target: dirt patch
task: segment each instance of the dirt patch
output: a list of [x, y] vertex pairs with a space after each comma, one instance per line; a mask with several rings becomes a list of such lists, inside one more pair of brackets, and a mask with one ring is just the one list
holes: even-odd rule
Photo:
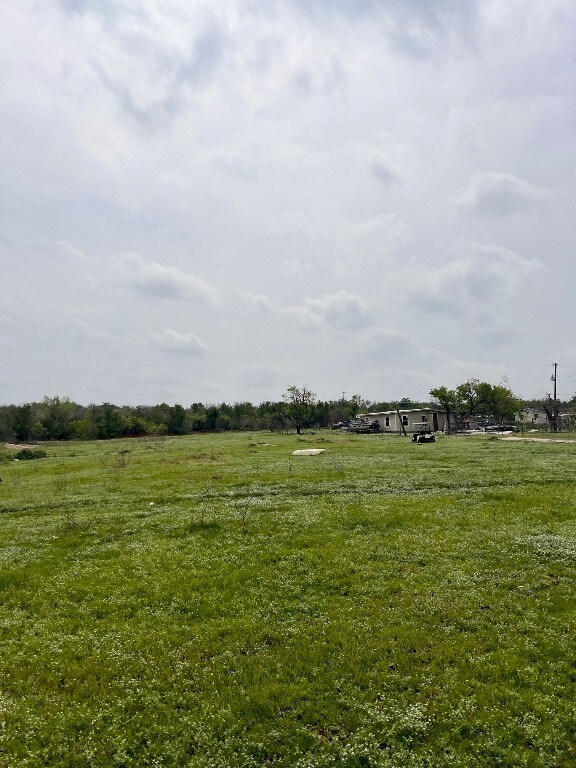
[[30, 447], [29, 445], [21, 444], [4, 443], [4, 447], [9, 450], [20, 450], [25, 449]]
[[517, 441], [529, 441], [547, 443], [576, 443], [576, 439], [566, 439], [546, 438], [524, 437], [501, 437], [500, 440]]

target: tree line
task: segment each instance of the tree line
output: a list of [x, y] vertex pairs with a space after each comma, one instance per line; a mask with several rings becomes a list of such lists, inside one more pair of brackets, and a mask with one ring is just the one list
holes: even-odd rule
[[495, 385], [475, 379], [471, 379], [453, 389], [442, 386], [432, 389], [429, 393], [446, 414], [447, 431], [451, 432], [462, 428], [466, 421], [473, 416], [493, 419], [499, 422], [506, 422], [514, 419], [515, 414], [519, 412], [523, 406], [523, 401], [514, 395], [508, 386], [501, 384]]
[[[299, 434], [303, 428], [323, 428], [351, 419], [358, 413], [433, 406], [446, 412], [448, 432], [460, 430], [471, 416], [482, 417], [499, 423], [511, 421], [523, 407], [538, 404], [546, 411], [553, 432], [559, 427], [554, 415], [560, 410], [560, 401], [555, 401], [552, 406], [543, 401], [522, 401], [503, 383], [493, 385], [473, 378], [452, 389], [442, 386], [430, 390], [431, 401], [418, 402], [406, 397], [396, 401], [367, 401], [358, 394], [346, 399], [322, 401], [307, 387], [290, 386], [279, 401], [268, 401], [255, 405], [249, 402], [210, 404], [195, 402], [188, 407], [167, 404], [128, 406], [109, 403], [81, 405], [65, 397], [45, 397], [39, 402], [0, 406], [0, 439], [22, 442], [52, 440], [103, 440], [122, 437], [173, 435], [232, 430], [244, 431], [259, 430], [283, 431], [294, 428]], [[576, 405], [576, 396], [565, 408], [572, 411]]]
[[[74, 402], [67, 397], [44, 397], [41, 401], [17, 405], [0, 405], [0, 439], [20, 442], [52, 440], [103, 440], [122, 437], [177, 435], [216, 431], [281, 430], [325, 427], [352, 418], [360, 411], [420, 407], [427, 404], [412, 401], [408, 398], [391, 402], [370, 402], [357, 395], [347, 399], [322, 401], [305, 388], [289, 387], [281, 401], [268, 401], [255, 405], [249, 402], [210, 404], [195, 402], [188, 407], [163, 403], [155, 405], [121, 406], [110, 403], [83, 405]], [[303, 391], [305, 404], [299, 404], [298, 399]]]
[[487, 419], [499, 423], [514, 421], [515, 414], [521, 413], [524, 408], [543, 411], [546, 417], [548, 429], [553, 432], [576, 429], [576, 395], [569, 401], [564, 403], [557, 399], [552, 399], [549, 395], [541, 399], [524, 400], [516, 396], [505, 383], [494, 385], [475, 379], [471, 379], [452, 389], [442, 386], [432, 389], [429, 394], [446, 414], [447, 432], [456, 431], [462, 428], [470, 417]]

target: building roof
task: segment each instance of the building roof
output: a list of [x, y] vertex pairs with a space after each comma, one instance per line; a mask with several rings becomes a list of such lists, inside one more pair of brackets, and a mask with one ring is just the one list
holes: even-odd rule
[[407, 414], [414, 413], [412, 414], [425, 413], [444, 413], [443, 408], [429, 407], [427, 408], [399, 409], [393, 409], [385, 411], [362, 413], [357, 416], [370, 416], [372, 417], [386, 415], [391, 415], [399, 413], [402, 414]]

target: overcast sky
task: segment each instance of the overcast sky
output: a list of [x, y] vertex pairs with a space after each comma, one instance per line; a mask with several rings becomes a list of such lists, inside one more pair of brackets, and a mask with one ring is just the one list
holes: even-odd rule
[[455, 386], [473, 376], [497, 384], [505, 377], [516, 394], [531, 398], [551, 391], [552, 362], [558, 362], [558, 392], [569, 399], [576, 391], [575, 287], [576, 283], [576, 7], [573, 0], [43, 0], [20, 0], [0, 5], [0, 361], [0, 403], [18, 403], [58, 394], [82, 403], [110, 401], [120, 404], [278, 400], [289, 385], [306, 385], [326, 400], [359, 393], [368, 399], [427, 398], [432, 386]]

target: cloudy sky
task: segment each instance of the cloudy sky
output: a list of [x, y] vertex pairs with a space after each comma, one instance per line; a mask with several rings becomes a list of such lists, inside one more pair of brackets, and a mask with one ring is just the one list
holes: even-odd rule
[[0, 5], [0, 296], [0, 401], [20, 403], [47, 395], [69, 396], [78, 402], [179, 403], [279, 399], [289, 385], [307, 385], [324, 400], [359, 393], [368, 399], [425, 398], [434, 385], [454, 386], [473, 376], [497, 384], [505, 377], [516, 394], [531, 398], [551, 391], [551, 363], [558, 362], [558, 393], [569, 398], [576, 392], [574, 309], [576, 221], [576, 10], [573, 0], [179, 0], [20, 0]]

